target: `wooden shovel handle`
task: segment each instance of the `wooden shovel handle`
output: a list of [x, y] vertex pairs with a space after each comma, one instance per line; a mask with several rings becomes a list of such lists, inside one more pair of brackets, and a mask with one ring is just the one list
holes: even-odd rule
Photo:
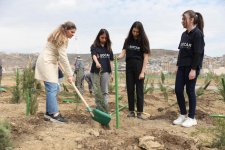
[[[89, 109], [91, 108], [89, 106], [79, 91], [75, 85], [73, 81], [72, 83], [70, 83], [73, 87], [78, 95], [84, 103], [86, 107], [87, 107], [89, 112], [90, 112], [91, 116], [94, 117], [94, 115]], [[65, 69], [63, 67], [60, 63], [59, 61], [59, 66], [64, 73], [65, 73]]]
[[[90, 108], [86, 101], [81, 94], [77, 88], [74, 83], [71, 83], [71, 84], [75, 90], [78, 95], [84, 103], [87, 108], [89, 109]], [[89, 110], [88, 110], [90, 113], [93, 118], [94, 116], [94, 114]]]

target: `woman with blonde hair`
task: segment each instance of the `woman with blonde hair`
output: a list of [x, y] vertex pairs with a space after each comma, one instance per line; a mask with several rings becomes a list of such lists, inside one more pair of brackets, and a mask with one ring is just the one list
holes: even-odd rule
[[76, 29], [76, 25], [72, 22], [68, 21], [61, 25], [52, 32], [49, 36], [47, 40], [47, 43], [43, 50], [39, 56], [36, 63], [35, 73], [35, 77], [36, 79], [44, 81], [46, 93], [46, 112], [44, 116], [45, 119], [55, 122], [66, 122], [67, 120], [65, 119], [59, 114], [57, 100], [57, 94], [59, 89], [58, 82], [58, 71], [59, 65], [65, 70], [63, 70], [67, 78], [68, 82], [71, 83], [73, 82], [73, 73], [68, 59], [67, 54], [68, 39], [70, 39], [74, 36]]

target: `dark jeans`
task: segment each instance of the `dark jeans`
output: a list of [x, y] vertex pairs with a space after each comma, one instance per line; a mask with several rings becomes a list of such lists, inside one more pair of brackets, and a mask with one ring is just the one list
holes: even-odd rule
[[129, 111], [134, 111], [135, 109], [135, 96], [134, 92], [136, 87], [136, 95], [137, 111], [139, 112], [143, 112], [144, 93], [143, 91], [144, 87], [144, 79], [140, 80], [139, 81], [139, 76], [141, 72], [143, 64], [143, 61], [137, 60], [128, 60], [130, 61], [126, 62], [126, 77], [127, 93], [128, 99]]
[[199, 70], [200, 69], [196, 70], [196, 78], [192, 80], [189, 80], [189, 74], [191, 70], [191, 68], [189, 67], [178, 67], [177, 74], [176, 73], [175, 91], [180, 111], [180, 114], [185, 115], [187, 114], [186, 105], [185, 106], [184, 89], [185, 84], [186, 86], [186, 92], [188, 96], [189, 102], [189, 112], [188, 117], [193, 118], [194, 118], [196, 109], [196, 100], [195, 87], [198, 75], [199, 75]]

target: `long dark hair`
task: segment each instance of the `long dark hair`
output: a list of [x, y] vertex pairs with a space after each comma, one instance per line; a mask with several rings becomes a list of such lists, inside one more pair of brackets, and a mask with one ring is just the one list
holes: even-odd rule
[[127, 45], [133, 38], [133, 36], [132, 32], [133, 28], [137, 28], [139, 30], [139, 34], [138, 39], [139, 43], [142, 45], [142, 49], [147, 50], [147, 53], [150, 54], [150, 48], [149, 41], [147, 37], [143, 26], [141, 22], [137, 21], [135, 22], [134, 22], [130, 29], [129, 33], [125, 41], [125, 45], [127, 46]]
[[184, 12], [183, 15], [186, 14], [187, 14], [191, 17], [189, 18], [194, 18], [194, 25], [198, 25], [197, 26], [204, 35], [203, 27], [204, 29], [204, 24], [203, 15], [202, 17], [201, 13], [197, 12], [195, 12], [192, 10], [188, 10]]
[[101, 45], [99, 38], [101, 35], [106, 34], [106, 38], [107, 38], [105, 46], [108, 51], [109, 51], [113, 50], [111, 48], [111, 42], [109, 34], [107, 30], [105, 29], [100, 29], [100, 30], [93, 44], [92, 43], [92, 47], [100, 47]]

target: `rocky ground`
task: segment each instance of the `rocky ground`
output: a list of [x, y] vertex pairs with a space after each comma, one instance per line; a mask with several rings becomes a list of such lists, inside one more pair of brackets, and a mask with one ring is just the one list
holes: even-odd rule
[[[196, 117], [198, 121], [198, 125], [194, 127], [188, 128], [172, 125], [172, 121], [178, 116], [178, 109], [175, 96], [172, 92], [169, 95], [169, 101], [165, 100], [162, 94], [159, 90], [155, 90], [152, 94], [145, 95], [145, 104], [144, 109], [146, 113], [144, 116], [145, 120], [141, 120], [136, 118], [127, 118], [126, 116], [128, 112], [127, 109], [120, 112], [120, 126], [118, 130], [116, 127], [116, 117], [112, 116], [109, 129], [104, 128], [92, 119], [82, 103], [63, 103], [64, 94], [59, 94], [59, 107], [60, 111], [65, 117], [69, 119], [69, 123], [65, 124], [61, 124], [44, 121], [43, 116], [45, 112], [45, 99], [44, 90], [38, 98], [39, 104], [39, 108], [36, 115], [27, 117], [25, 115], [25, 103], [24, 101], [19, 104], [12, 104], [10, 101], [12, 95], [9, 88], [16, 83], [10, 78], [5, 77], [3, 84], [8, 90], [0, 93], [0, 120], [7, 119], [10, 123], [12, 128], [11, 134], [15, 150], [71, 150], [80, 149], [85, 150], [89, 149], [104, 150], [127, 150], [156, 149], [179, 150], [195, 150], [199, 149], [204, 150], [210, 149], [210, 146], [215, 136], [210, 131], [214, 126], [214, 119], [208, 116], [211, 114], [225, 114], [225, 104], [220, 96], [213, 91], [206, 91], [204, 95], [198, 98], [197, 103], [197, 108]], [[124, 86], [119, 86], [119, 94], [124, 96], [120, 103], [124, 105], [127, 104], [126, 90]], [[95, 106], [93, 96], [90, 95], [86, 89], [84, 97], [93, 108]], [[110, 93], [110, 102], [111, 112], [115, 111], [115, 93]], [[73, 92], [72, 88], [69, 88], [70, 92]]]

